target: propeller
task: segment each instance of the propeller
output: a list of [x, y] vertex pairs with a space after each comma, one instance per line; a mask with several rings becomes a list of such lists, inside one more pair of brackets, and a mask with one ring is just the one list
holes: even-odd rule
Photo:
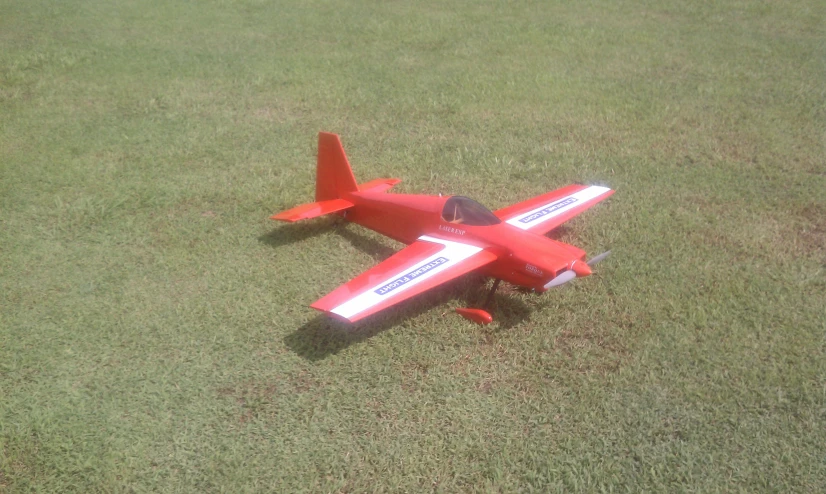
[[554, 278], [543, 287], [547, 289], [554, 287], [559, 286], [577, 277], [577, 274], [573, 271], [569, 270], [565, 271]]
[[568, 282], [577, 277], [582, 277], [590, 275], [591, 273], [590, 267], [595, 265], [603, 260], [612, 252], [609, 250], [592, 258], [584, 264], [576, 261], [571, 265], [571, 269], [565, 271], [557, 276], [545, 285], [544, 288], [548, 289], [553, 287], [560, 286]]
[[605, 252], [591, 258], [587, 263], [589, 266], [593, 266], [603, 260], [610, 255], [611, 251], [612, 250], [609, 250]]

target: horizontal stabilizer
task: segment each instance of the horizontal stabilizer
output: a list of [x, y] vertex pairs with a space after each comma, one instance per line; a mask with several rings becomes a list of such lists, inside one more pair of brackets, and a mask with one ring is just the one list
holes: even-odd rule
[[377, 179], [358, 185], [359, 192], [360, 191], [383, 192], [391, 188], [395, 185], [401, 182], [401, 179], [393, 178], [383, 178], [381, 179]]
[[272, 216], [270, 218], [278, 221], [293, 222], [300, 220], [313, 218], [327, 214], [348, 209], [355, 204], [343, 199], [333, 199], [329, 200], [304, 204]]

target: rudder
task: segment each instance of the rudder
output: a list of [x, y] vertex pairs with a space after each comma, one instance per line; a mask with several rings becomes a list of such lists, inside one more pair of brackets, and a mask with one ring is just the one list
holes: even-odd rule
[[319, 132], [316, 180], [316, 191], [315, 198], [317, 202], [338, 199], [346, 192], [355, 192], [359, 190], [351, 168], [338, 135], [324, 132]]

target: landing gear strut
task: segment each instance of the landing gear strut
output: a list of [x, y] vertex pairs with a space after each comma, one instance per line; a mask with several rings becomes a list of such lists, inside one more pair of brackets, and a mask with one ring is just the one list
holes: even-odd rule
[[488, 310], [490, 307], [493, 301], [495, 293], [498, 288], [499, 284], [501, 283], [501, 279], [496, 278], [482, 306], [482, 309]]
[[457, 313], [469, 320], [484, 325], [489, 324], [493, 319], [491, 315], [488, 311], [493, 301], [495, 293], [501, 281], [502, 280], [496, 278], [483, 304], [481, 309], [463, 308], [459, 308], [455, 309]]

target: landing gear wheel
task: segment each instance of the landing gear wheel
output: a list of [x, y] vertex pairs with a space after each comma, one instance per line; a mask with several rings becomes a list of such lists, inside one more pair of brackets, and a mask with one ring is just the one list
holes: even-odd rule
[[465, 308], [459, 308], [455, 309], [458, 314], [467, 319], [473, 322], [484, 325], [491, 323], [493, 319], [491, 314], [488, 311], [493, 301], [494, 295], [501, 281], [500, 279], [496, 279], [491, 288], [481, 309]]
[[455, 311], [463, 317], [471, 321], [479, 324], [486, 325], [492, 322], [492, 316], [486, 311], [481, 309], [463, 308], [456, 308]]

